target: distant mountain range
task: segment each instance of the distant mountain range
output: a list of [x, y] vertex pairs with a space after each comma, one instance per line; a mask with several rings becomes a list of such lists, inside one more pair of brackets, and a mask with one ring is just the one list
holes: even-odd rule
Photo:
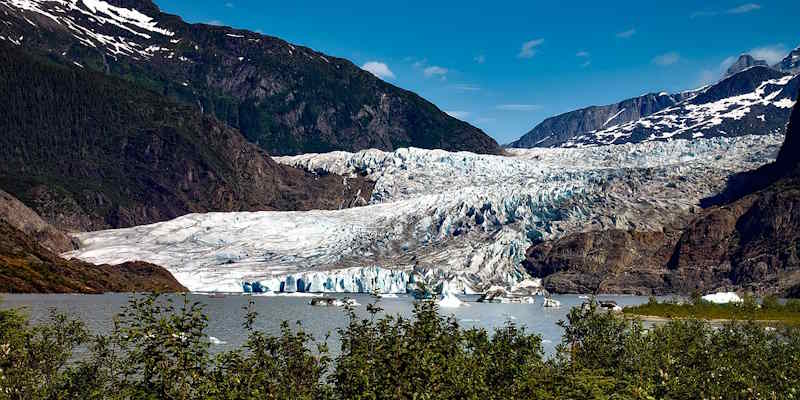
[[348, 61], [253, 32], [203, 24], [188, 24], [176, 16], [163, 13], [150, 0], [0, 0], [0, 41], [45, 55], [52, 61], [116, 76], [193, 107], [239, 130], [249, 140], [273, 155], [282, 155], [339, 150], [355, 151], [368, 148], [387, 150], [410, 146], [482, 153], [500, 153], [496, 142], [479, 129], [450, 116], [419, 96], [385, 82]]
[[744, 54], [727, 70], [726, 77], [717, 83], [696, 90], [674, 94], [664, 93], [648, 94], [606, 106], [593, 106], [548, 118], [517, 140], [507, 146], [520, 148], [543, 147], [568, 147], [613, 144], [682, 138], [729, 136], [782, 132], [792, 107], [797, 98], [797, 89], [800, 85], [800, 76], [795, 76], [800, 70], [800, 48], [794, 50], [781, 62], [771, 67], [765, 62]]

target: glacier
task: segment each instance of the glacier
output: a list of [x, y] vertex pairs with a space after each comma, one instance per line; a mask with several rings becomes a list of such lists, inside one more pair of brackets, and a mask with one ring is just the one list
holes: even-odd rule
[[367, 206], [329, 211], [279, 212], [274, 211], [190, 214], [165, 222], [129, 228], [75, 234], [81, 248], [64, 256], [108, 265], [139, 259], [164, 266], [185, 286], [193, 291], [258, 292], [364, 292], [405, 293], [419, 282], [436, 285], [447, 281], [450, 292], [477, 293], [494, 284], [510, 288], [523, 282], [535, 282], [520, 265], [527, 248], [536, 240], [554, 239], [578, 231], [618, 228], [653, 231], [698, 211], [699, 200], [719, 192], [729, 175], [773, 161], [784, 136], [773, 134], [602, 146], [592, 148], [510, 149], [502, 156], [410, 148], [387, 152], [370, 149], [354, 153], [338, 152], [275, 158], [278, 162], [312, 171], [365, 176], [377, 182]]

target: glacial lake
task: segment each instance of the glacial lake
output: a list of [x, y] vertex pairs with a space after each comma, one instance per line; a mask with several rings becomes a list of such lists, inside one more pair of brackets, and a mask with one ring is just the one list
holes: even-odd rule
[[[342, 308], [310, 306], [311, 297], [297, 297], [278, 295], [269, 296], [229, 294], [220, 299], [201, 294], [188, 294], [189, 300], [203, 303], [210, 322], [205, 334], [220, 340], [211, 346], [211, 352], [230, 350], [243, 344], [246, 339], [246, 333], [242, 327], [244, 314], [243, 308], [252, 299], [260, 316], [255, 323], [257, 329], [275, 334], [279, 332], [281, 321], [288, 321], [292, 326], [297, 321], [318, 340], [324, 340], [326, 334], [331, 333], [329, 343], [334, 352], [338, 347], [336, 329], [347, 325], [347, 316]], [[469, 306], [456, 308], [443, 308], [440, 312], [444, 315], [453, 315], [463, 327], [479, 327], [492, 330], [510, 321], [542, 336], [544, 349], [548, 354], [552, 354], [562, 335], [562, 330], [555, 323], [565, 318], [571, 307], [578, 306], [585, 300], [576, 295], [554, 295], [553, 298], [561, 302], [561, 308], [542, 308], [542, 297], [536, 296], [536, 304], [488, 304], [475, 302], [479, 296], [458, 296]], [[116, 294], [96, 295], [48, 294], [0, 294], [0, 308], [24, 308], [33, 321], [43, 321], [47, 319], [52, 308], [84, 321], [93, 333], [106, 333], [112, 329], [112, 318], [128, 302], [130, 294]], [[398, 298], [382, 298], [379, 303], [385, 313], [408, 317], [412, 315], [413, 297], [400, 294]], [[364, 294], [326, 294], [326, 297], [353, 298], [360, 304], [354, 308], [359, 316], [367, 317], [366, 305], [375, 301], [374, 297]], [[597, 297], [601, 300], [613, 300], [622, 306], [646, 303], [649, 298], [642, 296], [623, 296], [607, 295]], [[182, 301], [182, 296], [173, 296], [176, 302]]]

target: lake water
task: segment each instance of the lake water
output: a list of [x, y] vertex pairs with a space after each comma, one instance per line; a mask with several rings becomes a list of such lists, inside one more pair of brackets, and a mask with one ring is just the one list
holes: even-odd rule
[[[223, 298], [214, 298], [200, 294], [188, 294], [189, 300], [203, 303], [209, 319], [207, 334], [225, 343], [212, 345], [212, 352], [229, 350], [242, 345], [246, 338], [246, 333], [242, 327], [244, 312], [242, 308], [252, 299], [259, 314], [256, 324], [257, 329], [272, 333], [278, 333], [282, 321], [301, 321], [305, 330], [321, 341], [329, 331], [334, 339], [336, 329], [346, 326], [347, 318], [343, 309], [336, 307], [318, 307], [309, 305], [309, 297], [228, 295]], [[542, 297], [536, 297], [536, 304], [492, 304], [476, 303], [477, 296], [458, 296], [470, 306], [450, 309], [441, 309], [442, 315], [454, 315], [463, 327], [481, 327], [490, 330], [503, 326], [508, 320], [525, 327], [527, 331], [541, 334], [545, 350], [550, 355], [560, 340], [563, 331], [555, 324], [565, 318], [571, 307], [580, 305], [584, 300], [577, 295], [554, 295], [553, 298], [560, 301], [562, 306], [556, 309], [542, 307]], [[96, 333], [107, 333], [112, 327], [112, 318], [128, 302], [129, 294], [82, 295], [2, 294], [0, 308], [24, 308], [34, 321], [44, 321], [52, 308], [62, 311], [85, 322], [90, 330]], [[402, 295], [397, 298], [383, 298], [379, 304], [386, 314], [412, 316], [413, 298]], [[366, 305], [374, 301], [372, 296], [361, 294], [334, 294], [327, 297], [352, 298], [361, 304], [355, 308], [358, 316], [367, 316]], [[599, 296], [601, 300], [614, 300], [622, 306], [640, 304], [648, 301], [646, 296]], [[334, 350], [339, 346], [332, 338], [329, 343]]]

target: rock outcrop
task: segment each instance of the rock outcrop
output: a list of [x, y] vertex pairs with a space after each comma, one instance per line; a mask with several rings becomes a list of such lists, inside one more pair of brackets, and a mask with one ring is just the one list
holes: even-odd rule
[[35, 212], [18, 200], [4, 191], [0, 190], [0, 220], [4, 221], [14, 228], [29, 236], [48, 249], [56, 253], [62, 253], [77, 249], [77, 243], [64, 232], [57, 229], [45, 221]]

